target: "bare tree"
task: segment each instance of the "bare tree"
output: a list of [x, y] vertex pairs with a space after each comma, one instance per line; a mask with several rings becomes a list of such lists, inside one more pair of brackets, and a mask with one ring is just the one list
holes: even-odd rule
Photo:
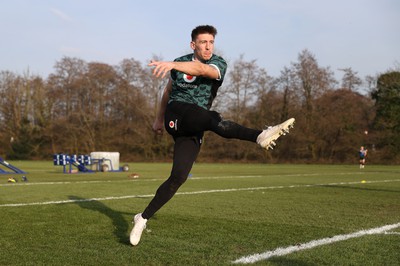
[[331, 88], [333, 88], [336, 81], [333, 76], [333, 73], [329, 67], [324, 68], [319, 66], [315, 56], [307, 50], [304, 50], [299, 54], [297, 62], [292, 63], [291, 70], [293, 73], [293, 79], [294, 91], [299, 99], [301, 100], [302, 108], [298, 110], [300, 112], [296, 117], [297, 130], [301, 130], [304, 138], [300, 141], [305, 144], [302, 146], [306, 148], [305, 153], [310, 154], [312, 159], [316, 160], [318, 156], [316, 152], [317, 148], [317, 139], [319, 138], [318, 133], [313, 130], [314, 127], [318, 120], [318, 114], [314, 111], [315, 100], [322, 96], [325, 92]]
[[17, 75], [10, 72], [2, 72], [0, 76], [0, 106], [1, 130], [6, 138], [9, 142], [5, 146], [4, 151], [13, 158], [17, 158], [24, 159], [30, 156], [34, 156], [39, 153], [40, 147], [44, 140], [44, 135], [45, 129], [49, 123], [48, 116], [48, 112], [44, 105], [44, 81], [39, 77], [30, 75], [28, 71], [24, 76]]
[[374, 112], [372, 112], [373, 102], [371, 99], [360, 94], [347, 89], [340, 89], [338, 90], [330, 90], [325, 93], [320, 98], [316, 100], [317, 123], [314, 123], [314, 131], [319, 133], [316, 139], [315, 147], [316, 159], [323, 161], [336, 161], [343, 162], [350, 161], [357, 157], [357, 151], [360, 146], [367, 145], [366, 140], [366, 136], [364, 132], [372, 121], [374, 116]]
[[283, 67], [285, 68], [281, 71], [281, 75], [274, 81], [275, 87], [283, 93], [282, 97], [282, 107], [281, 111], [280, 120], [284, 120], [289, 118], [289, 113], [294, 113], [289, 109], [293, 109], [294, 105], [297, 105], [296, 101], [295, 92], [295, 72], [291, 69], [287, 67]]
[[229, 109], [233, 119], [241, 123], [245, 122], [244, 120], [249, 107], [255, 104], [257, 95], [259, 92], [263, 92], [269, 88], [269, 83], [271, 79], [268, 75], [266, 71], [258, 66], [256, 60], [246, 61], [244, 59], [244, 55], [241, 55], [239, 59], [234, 62], [232, 70], [228, 74], [228, 78], [227, 82], [223, 88], [224, 94], [230, 100], [226, 102], [229, 106], [228, 109]]
[[25, 97], [23, 81], [22, 77], [8, 71], [0, 72], [0, 114], [1, 130], [6, 138], [8, 140], [12, 140], [12, 143], [8, 142], [4, 142], [8, 145], [4, 145], [4, 152], [10, 152], [12, 148], [11, 149], [11, 144], [14, 144], [15, 141], [19, 141], [22, 123], [24, 119], [24, 104], [26, 97]]
[[55, 101], [54, 106], [54, 115], [68, 117], [74, 106], [77, 102], [76, 93], [77, 83], [81, 81], [82, 76], [87, 70], [87, 63], [81, 59], [68, 57], [64, 57], [54, 65], [55, 73], [50, 75], [48, 81], [49, 87], [49, 91], [53, 97]]
[[345, 72], [342, 78], [341, 87], [345, 89], [347, 89], [351, 91], [355, 91], [361, 84], [362, 86], [362, 79], [357, 76], [358, 72], [352, 70], [352, 68], [344, 68], [338, 70]]
[[305, 111], [304, 113], [308, 122], [310, 122], [313, 110], [313, 102], [317, 97], [321, 96], [324, 92], [333, 87], [336, 82], [333, 76], [333, 72], [331, 71], [329, 67], [325, 68], [319, 66], [317, 61], [314, 55], [306, 49], [301, 52], [298, 57], [298, 62], [292, 63], [292, 66], [295, 76], [294, 75], [295, 88], [298, 94], [302, 98], [305, 107]]

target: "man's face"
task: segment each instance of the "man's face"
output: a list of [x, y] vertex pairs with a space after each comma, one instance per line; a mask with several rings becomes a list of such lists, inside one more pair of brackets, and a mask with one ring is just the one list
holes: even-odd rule
[[196, 39], [196, 40], [191, 42], [190, 45], [194, 52], [195, 59], [202, 61], [206, 61], [210, 59], [213, 53], [214, 47], [214, 36], [210, 34], [206, 33], [202, 34], [199, 34]]

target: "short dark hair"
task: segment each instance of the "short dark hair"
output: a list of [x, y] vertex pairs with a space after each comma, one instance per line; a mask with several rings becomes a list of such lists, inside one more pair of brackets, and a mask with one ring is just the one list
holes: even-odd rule
[[191, 35], [192, 41], [196, 41], [195, 40], [199, 34], [202, 34], [207, 33], [213, 35], [214, 38], [217, 34], [217, 30], [214, 26], [208, 25], [200, 25], [193, 29]]

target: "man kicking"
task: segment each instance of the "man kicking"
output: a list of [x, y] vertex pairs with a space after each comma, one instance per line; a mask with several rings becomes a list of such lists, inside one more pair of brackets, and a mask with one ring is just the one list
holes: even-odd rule
[[130, 235], [130, 241], [133, 246], [137, 245], [148, 220], [165, 204], [172, 198], [179, 188], [186, 180], [199, 153], [204, 132], [211, 131], [222, 137], [238, 139], [258, 143], [262, 148], [271, 149], [276, 145], [275, 141], [281, 136], [289, 132], [289, 128], [293, 127], [295, 119], [291, 118], [280, 124], [263, 130], [247, 128], [229, 120], [224, 120], [218, 112], [210, 110], [213, 101], [217, 94], [217, 90], [222, 84], [226, 73], [227, 63], [222, 57], [213, 54], [215, 37], [218, 31], [212, 26], [208, 25], [201, 25], [192, 30], [190, 46], [194, 53], [177, 58], [173, 62], [153, 61], [148, 65], [154, 67], [153, 74], [157, 77], [163, 78], [169, 73], [170, 79], [164, 90], [159, 109], [152, 129], [158, 134], [162, 134], [164, 127], [174, 140], [174, 149], [172, 170], [169, 177], [158, 189], [155, 195], [143, 212], [135, 215], [133, 220], [134, 226]]

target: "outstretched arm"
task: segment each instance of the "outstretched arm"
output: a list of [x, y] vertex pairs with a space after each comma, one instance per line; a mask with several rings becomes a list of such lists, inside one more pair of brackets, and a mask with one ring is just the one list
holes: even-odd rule
[[201, 76], [206, 77], [212, 79], [219, 79], [219, 71], [214, 67], [196, 60], [195, 61], [185, 62], [156, 61], [152, 61], [149, 65], [155, 67], [153, 71], [153, 76], [164, 78], [172, 69], [194, 76]]

